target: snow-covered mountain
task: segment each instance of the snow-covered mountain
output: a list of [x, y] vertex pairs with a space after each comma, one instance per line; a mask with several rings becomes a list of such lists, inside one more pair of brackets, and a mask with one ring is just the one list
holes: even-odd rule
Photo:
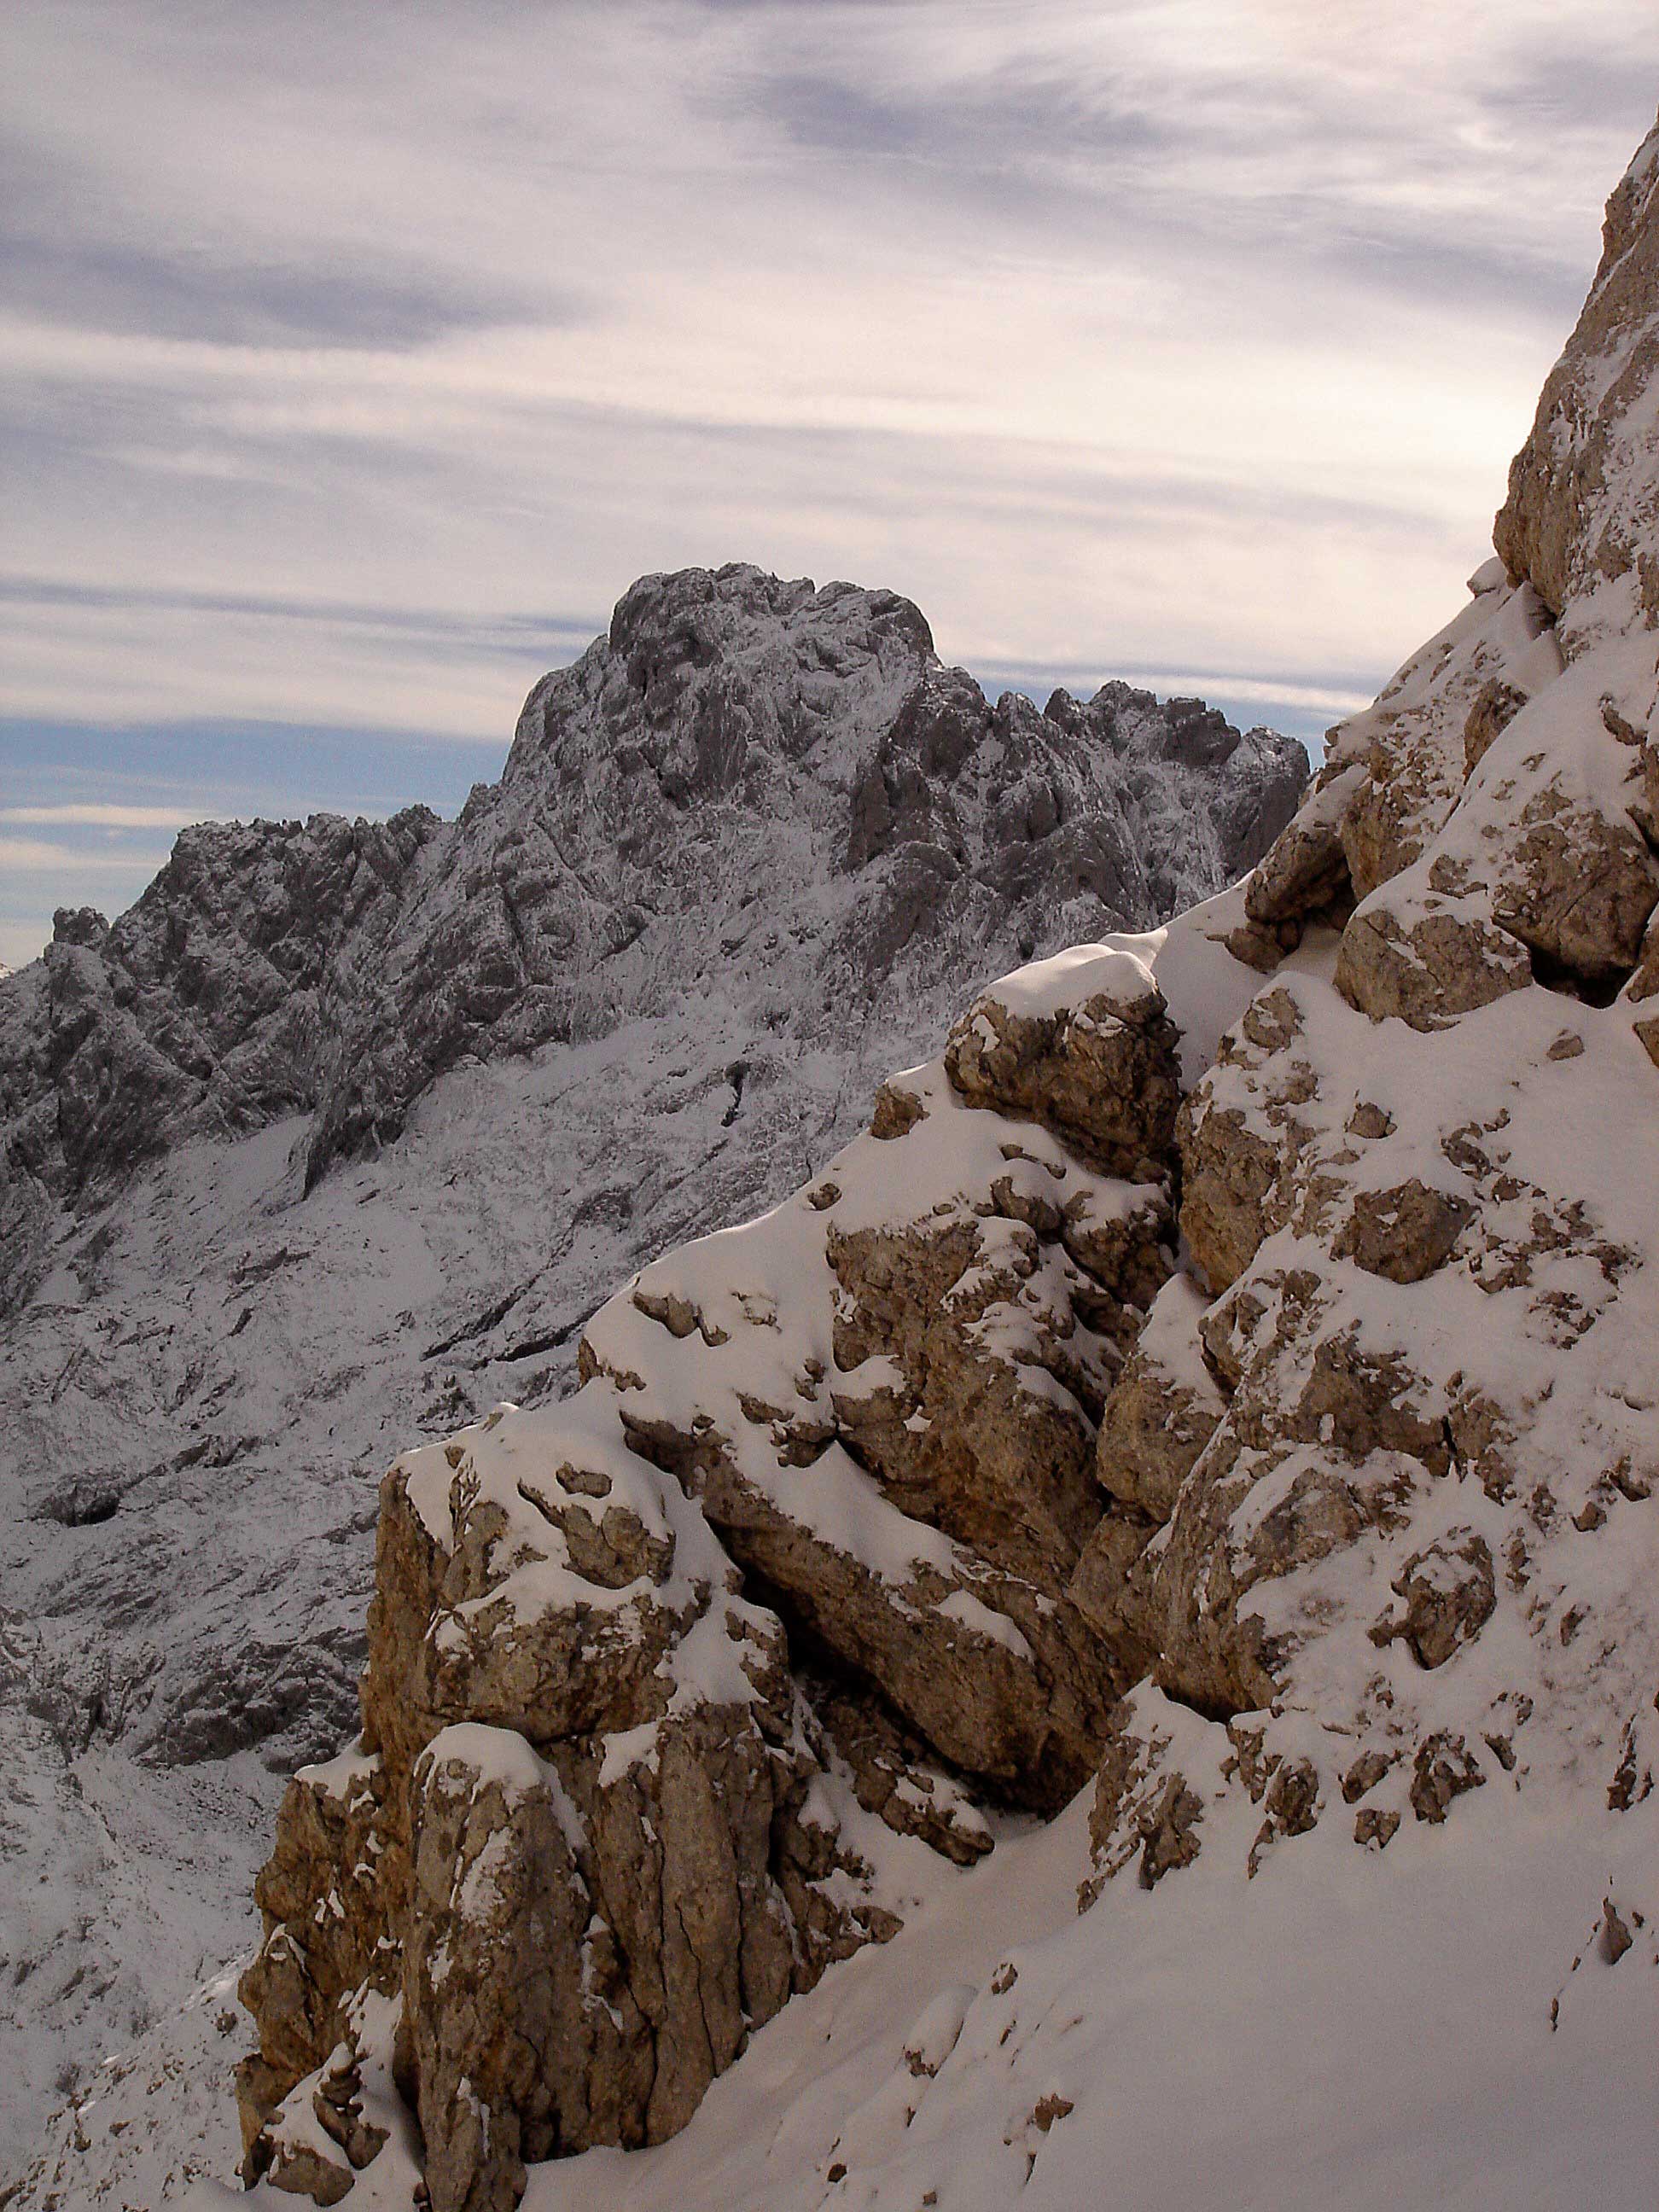
[[[1332, 741], [1316, 786], [1248, 879], [1153, 930], [1118, 932], [1023, 965], [980, 990], [931, 1058], [880, 1085], [866, 1128], [763, 1215], [651, 1260], [580, 1326], [574, 1385], [404, 1450], [382, 1482], [359, 1735], [289, 1782], [258, 1887], [264, 1936], [239, 1987], [258, 2039], [235, 2069], [251, 2200], [457, 2211], [817, 2212], [1073, 2212], [1078, 2205], [1649, 2209], [1659, 2197], [1659, 128], [1609, 203], [1603, 263], [1522, 453], [1468, 603]], [[239, 2022], [222, 1978], [78, 2100], [18, 2202], [162, 2201], [189, 2168], [198, 2208], [234, 2203], [224, 2082]], [[392, 1032], [323, 1106], [311, 1157], [349, 1152], [433, 1064]]]
[[[253, 1935], [249, 1893], [283, 1776], [353, 1729], [380, 1473], [397, 1450], [507, 1399], [534, 1405], [574, 1380], [580, 1327], [617, 1279], [668, 1247], [779, 1197], [859, 1124], [869, 1091], [1012, 960], [1110, 927], [1146, 927], [1249, 867], [1291, 817], [1307, 775], [1299, 745], [1115, 684], [1088, 702], [986, 702], [968, 677], [939, 665], [917, 610], [892, 594], [790, 583], [739, 568], [643, 580], [620, 603], [609, 636], [532, 693], [501, 783], [476, 790], [461, 816], [193, 829], [129, 915], [62, 914], [46, 958], [0, 982], [1, 1298], [0, 1729], [10, 1790], [0, 1802], [9, 1886], [0, 1980], [0, 2173], [35, 2151], [43, 2113]], [[217, 2061], [237, 2055], [218, 2002], [186, 2015]]]
[[265, 1938], [239, 1987], [259, 2038], [236, 2078], [252, 2195], [462, 2212], [613, 2204], [963, 2211], [1088, 2203], [1651, 2207], [1659, 2191], [1659, 129], [1610, 203], [1604, 259], [1462, 611], [1333, 741], [1317, 787], [1249, 878], [1153, 932], [1118, 933], [1018, 969], [983, 990], [931, 1059], [879, 1088], [867, 1128], [770, 1212], [643, 1267], [583, 1327], [577, 1389], [532, 1411], [507, 1407], [398, 1459], [382, 1486], [360, 1735], [290, 1783], [258, 1890]]

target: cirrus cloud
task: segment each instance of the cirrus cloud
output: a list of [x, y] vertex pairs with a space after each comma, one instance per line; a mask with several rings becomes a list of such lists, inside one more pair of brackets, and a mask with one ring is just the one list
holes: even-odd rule
[[[11, 577], [0, 580], [0, 713], [12, 716], [9, 805], [177, 809], [443, 800], [501, 757], [520, 698], [543, 668], [571, 657], [637, 573], [727, 558], [896, 586], [921, 604], [946, 657], [1035, 689], [1085, 670], [1192, 689], [1311, 736], [1451, 611], [1595, 256], [1600, 208], [1659, 95], [1659, 24], [1621, 0], [1401, 0], [1381, 18], [1299, 0], [1037, 0], [1015, 9], [961, 0], [409, 1], [396, 19], [312, 0], [179, 9], [149, 0], [13, 0], [0, 124], [0, 408]], [[246, 774], [235, 732], [258, 724], [282, 773]]]

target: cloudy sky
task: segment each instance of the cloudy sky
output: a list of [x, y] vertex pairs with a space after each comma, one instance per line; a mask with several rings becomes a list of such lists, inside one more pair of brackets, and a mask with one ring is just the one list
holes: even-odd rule
[[1624, 0], [447, 0], [7, 1], [1, 74], [0, 961], [32, 956], [58, 903], [129, 904], [184, 821], [213, 814], [456, 805], [473, 780], [494, 776], [529, 683], [580, 648], [638, 573], [728, 559], [896, 587], [928, 613], [941, 651], [994, 689], [1129, 675], [1313, 737], [1456, 608], [1545, 372], [1571, 324], [1596, 256], [1601, 206], [1659, 101], [1659, 15]]

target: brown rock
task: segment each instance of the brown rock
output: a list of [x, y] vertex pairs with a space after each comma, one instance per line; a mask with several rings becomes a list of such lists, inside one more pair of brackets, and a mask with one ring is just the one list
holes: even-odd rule
[[1173, 1279], [1155, 1301], [1139, 1342], [1107, 1401], [1097, 1446], [1095, 1474], [1109, 1500], [1081, 1555], [1067, 1593], [1133, 1675], [1149, 1670], [1156, 1658], [1155, 1571], [1145, 1555], [1151, 1538], [1173, 1511], [1177, 1496], [1224, 1413], [1224, 1401], [1204, 1363], [1198, 1325], [1204, 1310], [1201, 1294], [1190, 1276]]
[[[843, 1293], [835, 1322], [835, 1366], [852, 1379], [832, 1393], [841, 1439], [904, 1512], [945, 1531], [1008, 1571], [1058, 1589], [1068, 1579], [1099, 1510], [1093, 1474], [1094, 1423], [1113, 1376], [1091, 1332], [1080, 1331], [1069, 1310], [1042, 1336], [1038, 1356], [1062, 1389], [1042, 1395], [1032, 1389], [1026, 1360], [1000, 1358], [982, 1322], [988, 1312], [1020, 1299], [1036, 1273], [1044, 1241], [1030, 1224], [955, 1220], [892, 1231], [831, 1232], [829, 1257]], [[1145, 1267], [1152, 1271], [1170, 1224], [1161, 1205], [1145, 1216]], [[860, 1389], [859, 1370], [874, 1357], [902, 1380]]]
[[1604, 1899], [1597, 1946], [1599, 1954], [1606, 1965], [1615, 1966], [1632, 1947], [1633, 1939], [1629, 1927], [1610, 1897]]
[[1531, 433], [1511, 467], [1507, 500], [1494, 521], [1494, 543], [1512, 576], [1527, 576], [1558, 616], [1601, 583], [1630, 578], [1642, 620], [1659, 626], [1659, 574], [1641, 555], [1641, 518], [1653, 512], [1656, 473], [1650, 441], [1628, 422], [1659, 373], [1656, 305], [1659, 303], [1659, 225], [1652, 218], [1659, 171], [1639, 157], [1607, 203], [1601, 266], [1575, 331], [1545, 386]]
[[[656, 1595], [672, 1566], [672, 1547], [647, 1547], [628, 1515], [545, 1476], [520, 1491], [513, 1513], [499, 1498], [480, 1492], [465, 1443], [446, 1448], [454, 1455], [447, 1545], [438, 1544], [410, 1497], [408, 1462], [400, 1462], [384, 1481], [364, 1697], [365, 1725], [398, 1771], [410, 1771], [417, 1752], [442, 1727], [464, 1719], [520, 1729], [540, 1746], [603, 1728], [628, 1729], [658, 1717], [669, 1694], [657, 1668], [686, 1624], [681, 1601]], [[555, 1613], [522, 1609], [513, 1577], [525, 1555], [526, 1522], [543, 1524], [548, 1549], [575, 1570], [569, 1605]], [[610, 1592], [633, 1584], [628, 1603], [611, 1603]], [[591, 1572], [575, 1567], [584, 1552]]]
[[1139, 1886], [1150, 1889], [1168, 1873], [1191, 1863], [1199, 1855], [1204, 1799], [1176, 1763], [1179, 1754], [1157, 1715], [1142, 1712], [1132, 1697], [1113, 1709], [1091, 1805], [1089, 1827], [1093, 1873], [1079, 1888], [1079, 1910], [1088, 1910], [1110, 1880], [1135, 1863]]
[[1395, 721], [1378, 716], [1369, 757], [1370, 775], [1361, 783], [1342, 818], [1340, 834], [1355, 900], [1359, 901], [1416, 862], [1449, 812], [1457, 795], [1452, 762], [1435, 739], [1439, 732], [1419, 731], [1408, 717]]
[[1318, 1078], [1299, 1044], [1303, 1021], [1292, 989], [1281, 984], [1260, 993], [1220, 1043], [1214, 1066], [1184, 1103], [1177, 1126], [1182, 1176], [1181, 1228], [1205, 1285], [1218, 1295], [1248, 1267], [1262, 1242], [1288, 1223], [1297, 1200], [1312, 1194], [1303, 1170], [1314, 1133], [1304, 1110], [1319, 1095]]
[[[1172, 1696], [1222, 1717], [1272, 1704], [1299, 1638], [1287, 1625], [1267, 1635], [1251, 1595], [1264, 1583], [1284, 1583], [1375, 1530], [1398, 1528], [1409, 1510], [1413, 1466], [1442, 1476], [1451, 1464], [1442, 1423], [1413, 1410], [1413, 1379], [1400, 1354], [1368, 1352], [1352, 1324], [1323, 1334], [1327, 1301], [1310, 1274], [1313, 1288], [1285, 1279], [1271, 1334], [1258, 1325], [1226, 1413], [1180, 1498], [1158, 1558], [1146, 1631], [1158, 1650], [1154, 1679]], [[1255, 1291], [1236, 1288], [1206, 1316], [1206, 1337], [1218, 1342], [1230, 1308], [1263, 1307]], [[1248, 1502], [1257, 1485], [1272, 1484], [1273, 1503], [1259, 1510]], [[1314, 1602], [1307, 1632], [1322, 1632], [1322, 1607]]]
[[1644, 937], [1640, 961], [1626, 988], [1626, 999], [1639, 1010], [1632, 1024], [1635, 1035], [1655, 1064], [1659, 1068], [1659, 1008], [1650, 1005], [1659, 995], [1659, 920], [1651, 921]]
[[951, 1032], [944, 1060], [952, 1085], [969, 1103], [1037, 1121], [1085, 1158], [1109, 1173], [1138, 1178], [1158, 1170], [1170, 1151], [1180, 1094], [1177, 1035], [1158, 991], [1125, 988], [1116, 992], [1097, 991], [1076, 1006], [1036, 1015], [1004, 1003], [994, 989], [982, 996]]
[[1261, 924], [1248, 920], [1237, 926], [1219, 939], [1234, 957], [1243, 963], [1267, 975], [1275, 969], [1300, 939], [1299, 923]]
[[368, 2119], [363, 2110], [362, 2067], [354, 2044], [349, 2043], [338, 2048], [324, 2072], [312, 2099], [313, 2113], [325, 2134], [343, 2149], [353, 2171], [359, 2171], [371, 2164], [389, 2138], [389, 2130]]
[[1341, 1783], [1342, 1794], [1346, 1802], [1352, 1804], [1367, 1794], [1389, 1771], [1391, 1762], [1388, 1757], [1373, 1748], [1361, 1753], [1344, 1773]]
[[1592, 805], [1573, 801], [1552, 784], [1528, 799], [1513, 823], [1507, 824], [1494, 857], [1501, 870], [1491, 900], [1493, 920], [1527, 945], [1593, 988], [1621, 978], [1638, 961], [1644, 927], [1659, 899], [1659, 867], [1641, 836], [1627, 820], [1610, 819]]
[[1146, 1558], [1146, 1548], [1160, 1523], [1133, 1508], [1110, 1502], [1097, 1523], [1068, 1588], [1068, 1597], [1116, 1657], [1127, 1679], [1149, 1672], [1158, 1656], [1155, 1611], [1155, 1577]]
[[1247, 881], [1246, 911], [1250, 921], [1266, 927], [1317, 915], [1350, 895], [1348, 862], [1340, 832], [1342, 816], [1365, 778], [1363, 764], [1352, 763], [1323, 770], [1297, 814]]
[[1172, 1774], [1142, 1826], [1142, 1848], [1138, 1880], [1140, 1887], [1150, 1891], [1166, 1873], [1188, 1866], [1199, 1856], [1201, 1842], [1196, 1832], [1203, 1815], [1203, 1802], [1188, 1785], [1183, 1775]]
[[342, 2202], [353, 2188], [355, 2176], [346, 2160], [330, 2157], [311, 2143], [280, 2146], [260, 2177], [273, 2189], [308, 2198], [317, 2205], [329, 2207]]
[[856, 1693], [849, 1686], [823, 1686], [812, 1688], [811, 1700], [817, 1718], [837, 1753], [849, 1764], [859, 1802], [899, 1834], [916, 1835], [959, 1866], [972, 1865], [992, 1849], [993, 1838], [988, 1824], [961, 1789], [927, 1759], [925, 1747], [890, 1716], [872, 1695]]
[[[630, 1993], [613, 1969], [589, 1995], [584, 1970], [601, 1945], [586, 1940], [595, 1908], [574, 1856], [580, 1824], [558, 1781], [510, 1731], [468, 1728], [441, 1733], [424, 1753], [414, 1778], [411, 1900], [403, 1951], [404, 2018], [425, 2149], [424, 2171], [434, 2212], [513, 2212], [526, 2182], [526, 2160], [617, 2138], [623, 2086], [635, 2130], [649, 2080], [650, 2048]], [[611, 2064], [610, 2132], [592, 2132], [598, 2043]]]
[[1494, 927], [1474, 902], [1425, 895], [1395, 911], [1377, 896], [1356, 912], [1342, 934], [1336, 973], [1337, 987], [1352, 1006], [1376, 1020], [1394, 1016], [1420, 1030], [1433, 1030], [1532, 981], [1531, 967], [1525, 951], [1512, 937]]
[[995, 1794], [1040, 1810], [1057, 1811], [1095, 1771], [1108, 1707], [1124, 1685], [1121, 1668], [1073, 1605], [1021, 1578], [989, 1571], [961, 1552], [958, 1583], [932, 1569], [897, 1589], [858, 1557], [783, 1511], [773, 1498], [744, 1474], [736, 1458], [710, 1431], [690, 1436], [663, 1425], [632, 1426], [638, 1447], [675, 1472], [740, 1564], [780, 1595], [796, 1624], [860, 1678], [876, 1681], [897, 1713], [950, 1765], [983, 1781]]
[[1182, 1170], [1181, 1227], [1208, 1288], [1216, 1294], [1224, 1291], [1249, 1267], [1262, 1241], [1287, 1218], [1293, 1152], [1272, 1142], [1248, 1122], [1240, 1109], [1210, 1105], [1201, 1087], [1183, 1108], [1180, 1124]]
[[1372, 1640], [1382, 1645], [1397, 1638], [1405, 1641], [1425, 1668], [1441, 1667], [1478, 1634], [1496, 1609], [1495, 1576], [1490, 1548], [1478, 1532], [1454, 1531], [1411, 1556], [1391, 1587], [1406, 1603], [1403, 1616], [1382, 1622], [1372, 1632]]
[[301, 2076], [289, 2079], [257, 2052], [240, 2059], [234, 2070], [234, 2086], [244, 2159], [243, 2179], [250, 2187], [264, 2167], [264, 2162], [247, 2164], [264, 2124], [287, 2092]]
[[1391, 1134], [1395, 1125], [1392, 1116], [1383, 1109], [1370, 1102], [1362, 1101], [1356, 1104], [1345, 1126], [1347, 1133], [1366, 1140], [1378, 1140]]
[[871, 1135], [887, 1142], [908, 1133], [927, 1115], [924, 1102], [915, 1093], [891, 1081], [883, 1083], [878, 1090], [870, 1127]]
[[1246, 1866], [1251, 1878], [1258, 1871], [1263, 1854], [1278, 1839], [1308, 1832], [1316, 1825], [1319, 1809], [1319, 1776], [1312, 1763], [1305, 1759], [1283, 1759], [1274, 1769], [1264, 1793], [1266, 1817], [1254, 1841]]
[[1470, 708], [1463, 728], [1463, 757], [1465, 777], [1471, 775], [1488, 750], [1526, 702], [1526, 696], [1511, 684], [1496, 677], [1483, 685]]
[[1401, 1285], [1419, 1282], [1437, 1269], [1449, 1256], [1474, 1211], [1468, 1200], [1430, 1188], [1416, 1178], [1381, 1192], [1362, 1191], [1355, 1194], [1352, 1214], [1333, 1248], [1337, 1257], [1349, 1257], [1367, 1272]]
[[1409, 1798], [1418, 1820], [1436, 1824], [1443, 1823], [1455, 1797], [1485, 1784], [1486, 1778], [1477, 1759], [1468, 1749], [1461, 1735], [1442, 1730], [1432, 1735], [1420, 1745], [1415, 1757]]
[[1178, 1492], [1225, 1411], [1225, 1401], [1204, 1363], [1199, 1326], [1205, 1304], [1190, 1277], [1174, 1279], [1161, 1291], [1107, 1401], [1098, 1432], [1095, 1464], [1097, 1480], [1111, 1496], [1160, 1523], [1169, 1518]]
[[[736, 1570], [679, 1491], [577, 1407], [523, 1430], [500, 1431], [500, 1417], [399, 1462], [385, 1485], [364, 1711], [376, 1752], [298, 1778], [284, 1806], [276, 1851], [259, 1885], [270, 1932], [243, 1990], [261, 2025], [262, 2061], [243, 2070], [255, 2164], [276, 2172], [310, 2137], [262, 2124], [271, 2099], [328, 2055], [356, 1988], [368, 1983], [402, 1990], [402, 2072], [421, 2113], [432, 2201], [440, 2212], [495, 2212], [516, 2202], [527, 2161], [593, 2144], [655, 2141], [679, 2128], [755, 2024], [860, 1942], [892, 1933], [891, 1916], [851, 1901], [868, 1870], [799, 1814], [817, 1763], [800, 1733], [781, 1628], [772, 1614], [735, 1600]], [[373, 2132], [324, 2075], [313, 2114], [353, 2163], [377, 2148]], [[672, 1714], [678, 1646], [695, 1633], [736, 1686], [726, 1698], [701, 1688], [711, 1660], [684, 1671]]]
[[406, 1861], [387, 1816], [382, 1763], [378, 1758], [349, 1753], [323, 1767], [301, 1769], [289, 1784], [279, 1807], [272, 1856], [256, 1881], [255, 1895], [264, 1917], [264, 1939], [238, 1991], [260, 2027], [260, 2052], [238, 2078], [246, 2150], [267, 2115], [299, 2081], [321, 2065], [345, 2033], [344, 2003], [370, 1978], [380, 1933], [401, 1906]]

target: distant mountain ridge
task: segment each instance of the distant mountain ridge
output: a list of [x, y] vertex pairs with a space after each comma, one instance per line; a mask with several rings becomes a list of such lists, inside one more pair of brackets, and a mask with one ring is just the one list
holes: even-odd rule
[[[501, 781], [477, 789], [454, 823], [414, 808], [387, 821], [203, 825], [183, 833], [167, 866], [125, 916], [64, 912], [46, 957], [0, 984], [0, 1744], [24, 1797], [0, 1817], [23, 1901], [0, 2003], [0, 2045], [18, 2093], [3, 2124], [29, 2136], [43, 2096], [248, 1936], [245, 1898], [281, 1771], [335, 1744], [353, 1725], [376, 1480], [393, 1453], [508, 1398], [532, 1405], [571, 1381], [580, 1324], [616, 1280], [672, 1244], [773, 1202], [854, 1129], [869, 1091], [1014, 959], [1113, 927], [1146, 926], [1250, 866], [1293, 810], [1307, 772], [1299, 744], [1115, 684], [1089, 702], [986, 701], [970, 678], [939, 664], [922, 616], [893, 593], [781, 581], [742, 567], [642, 580], [622, 600], [609, 634], [532, 693]], [[204, 1915], [202, 1867], [217, 1858], [222, 1909]]]
[[[1108, 684], [1086, 705], [1057, 692], [1042, 714], [1018, 693], [989, 705], [970, 676], [940, 665], [920, 611], [892, 592], [787, 581], [739, 565], [641, 579], [618, 604], [608, 635], [532, 690], [500, 783], [477, 787], [454, 823], [415, 806], [387, 820], [204, 824], [184, 831], [155, 882], [113, 927], [91, 909], [59, 911], [48, 953], [0, 989], [0, 1093], [9, 1245], [0, 1297], [15, 1299], [42, 1251], [52, 1197], [116, 1176], [187, 1133], [246, 1132], [294, 1110], [314, 1113], [307, 1175], [392, 1138], [434, 1077], [459, 1060], [586, 1040], [696, 987], [779, 1000], [766, 1027], [802, 1042], [837, 1035], [850, 988], [862, 997], [896, 969], [913, 991], [959, 990], [981, 969], [1076, 930], [1146, 926], [1242, 873], [1289, 819], [1307, 773], [1302, 747], [1264, 729], [1242, 734], [1206, 706]], [[801, 949], [778, 960], [771, 938]]]

